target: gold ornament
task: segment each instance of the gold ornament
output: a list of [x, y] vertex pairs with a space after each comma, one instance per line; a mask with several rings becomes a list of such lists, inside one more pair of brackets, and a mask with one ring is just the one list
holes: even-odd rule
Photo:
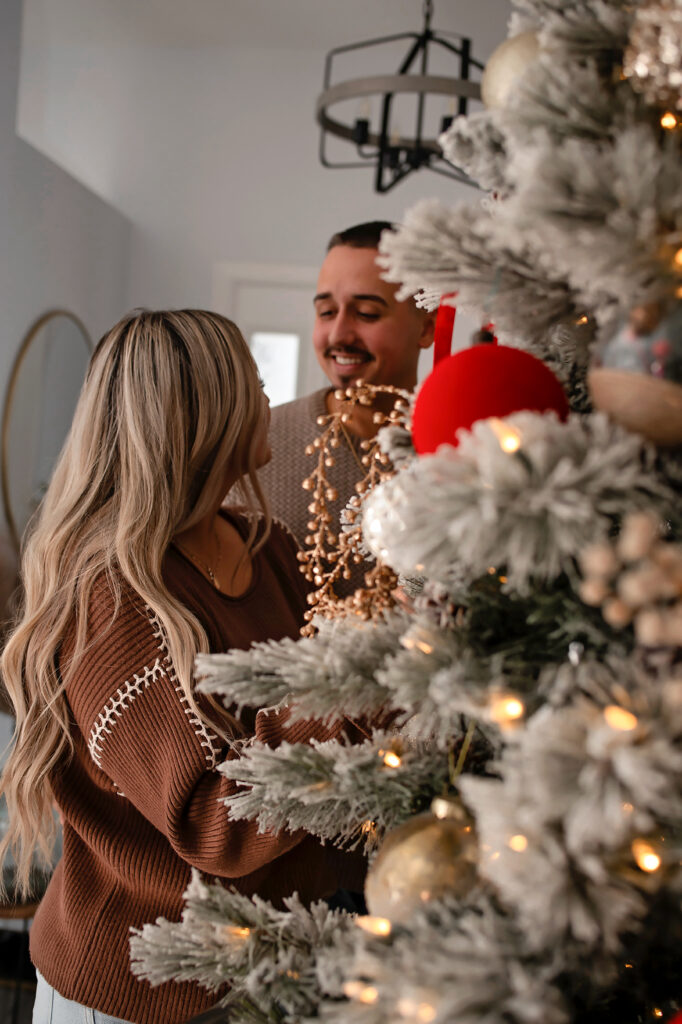
[[581, 599], [587, 604], [601, 607], [603, 617], [613, 628], [623, 628], [632, 623], [637, 641], [643, 646], [660, 647], [682, 647], [682, 546], [662, 540], [663, 524], [650, 514], [640, 511], [625, 518], [620, 534], [614, 544], [607, 540], [589, 547], [578, 557], [583, 577], [579, 592]]
[[636, 8], [628, 45], [624, 55], [623, 74], [631, 83], [633, 89], [644, 95], [647, 102], [655, 107], [682, 110], [682, 8], [677, 0], [649, 0]]
[[528, 31], [509, 38], [502, 43], [493, 53], [487, 63], [481, 81], [481, 97], [486, 107], [490, 109], [505, 107], [517, 83], [528, 67], [537, 57], [539, 50], [538, 33]]
[[365, 895], [370, 914], [398, 924], [407, 921], [415, 910], [431, 900], [450, 895], [461, 898], [467, 895], [476, 883], [478, 848], [472, 819], [459, 800], [448, 797], [434, 800], [431, 811], [416, 816], [391, 831], [384, 840], [369, 870], [365, 886]]
[[362, 547], [361, 514], [362, 501], [374, 486], [395, 474], [387, 456], [381, 450], [375, 437], [361, 442], [360, 449], [363, 453], [358, 462], [363, 475], [356, 485], [356, 493], [350, 500], [345, 516], [348, 524], [345, 529], [332, 528], [332, 517], [327, 503], [337, 498], [336, 490], [329, 484], [326, 470], [334, 465], [334, 451], [346, 442], [356, 452], [346, 428], [351, 418], [350, 411], [356, 404], [371, 406], [377, 393], [393, 394], [398, 400], [389, 414], [374, 412], [374, 422], [379, 427], [386, 425], [404, 425], [407, 416], [409, 392], [390, 386], [371, 385], [360, 382], [356, 386], [337, 390], [334, 398], [343, 403], [341, 411], [318, 417], [318, 424], [324, 430], [306, 449], [306, 455], [317, 455], [315, 470], [301, 484], [311, 494], [309, 532], [306, 538], [306, 549], [298, 554], [300, 570], [308, 581], [315, 583], [316, 590], [308, 595], [309, 608], [305, 614], [306, 624], [301, 631], [303, 636], [311, 636], [315, 631], [311, 621], [317, 615], [332, 619], [354, 614], [366, 620], [395, 603], [393, 592], [397, 585], [397, 575], [388, 567], [378, 562], [371, 566], [364, 577], [365, 586], [341, 601], [333, 588], [339, 580], [350, 578], [352, 565], [363, 562]]

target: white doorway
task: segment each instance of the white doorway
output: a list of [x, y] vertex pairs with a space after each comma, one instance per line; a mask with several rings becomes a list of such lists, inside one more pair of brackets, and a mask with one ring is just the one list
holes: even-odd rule
[[279, 264], [224, 262], [214, 266], [212, 300], [212, 308], [235, 321], [252, 349], [268, 395], [273, 406], [311, 392], [327, 383], [314, 355], [311, 340], [314, 317], [313, 299], [318, 272], [318, 268]]

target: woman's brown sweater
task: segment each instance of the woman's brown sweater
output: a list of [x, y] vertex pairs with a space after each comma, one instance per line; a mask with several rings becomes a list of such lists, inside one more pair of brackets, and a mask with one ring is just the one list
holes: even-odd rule
[[[247, 894], [256, 893], [277, 903], [296, 890], [306, 902], [328, 895], [340, 887], [361, 889], [365, 863], [359, 855], [341, 852], [304, 833], [259, 834], [254, 822], [230, 822], [221, 799], [234, 792], [237, 785], [216, 772], [216, 764], [236, 754], [194, 715], [180, 689], [161, 624], [137, 596], [127, 590], [112, 625], [114, 606], [109, 587], [103, 581], [94, 590], [88, 622], [88, 650], [65, 689], [72, 718], [73, 755], [53, 777], [53, 791], [63, 819], [63, 853], [31, 929], [31, 953], [37, 969], [62, 996], [136, 1024], [179, 1024], [209, 1007], [216, 998], [195, 984], [170, 982], [155, 988], [131, 975], [129, 963], [129, 930], [161, 917], [179, 921], [191, 865]], [[297, 635], [306, 599], [295, 556], [296, 546], [285, 530], [275, 525], [267, 544], [254, 556], [252, 584], [238, 599], [224, 596], [174, 547], [168, 553], [163, 571], [169, 590], [196, 615], [208, 633], [210, 651], [246, 648], [254, 641]], [[284, 740], [294, 743], [336, 736], [342, 727], [328, 728], [315, 721], [287, 725], [287, 713], [253, 709], [246, 717], [248, 734], [274, 747]]]

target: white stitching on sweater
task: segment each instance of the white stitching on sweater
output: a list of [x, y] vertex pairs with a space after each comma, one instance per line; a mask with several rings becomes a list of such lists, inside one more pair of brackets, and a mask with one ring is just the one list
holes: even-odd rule
[[91, 731], [88, 743], [89, 751], [94, 762], [101, 768], [104, 734], [110, 734], [116, 719], [122, 717], [123, 711], [127, 709], [132, 703], [164, 670], [161, 659], [157, 658], [152, 666], [145, 666], [140, 674], [134, 674], [132, 680], [128, 680], [117, 690], [115, 695], [109, 700], [102, 711], [98, 716]]
[[150, 607], [145, 606], [154, 637], [157, 641], [159, 654], [152, 666], [145, 665], [140, 672], [133, 675], [132, 680], [127, 680], [107, 703], [95, 721], [88, 742], [88, 747], [91, 757], [98, 767], [102, 768], [103, 746], [106, 734], [111, 734], [112, 728], [139, 695], [161, 676], [165, 674], [173, 685], [185, 713], [188, 717], [203, 750], [205, 759], [209, 767], [214, 768], [219, 758], [219, 748], [213, 743], [219, 739], [215, 734], [209, 731], [191, 707], [179, 683], [171, 658], [166, 636], [161, 623]]
[[211, 768], [215, 767], [218, 761], [219, 751], [215, 743], [218, 739], [217, 735], [211, 732], [196, 714], [192, 708], [180, 684], [171, 658], [166, 636], [162, 625], [150, 607], [146, 606], [150, 622], [154, 630], [154, 635], [159, 643], [159, 650], [163, 658], [166, 672], [178, 695], [184, 711], [193, 727], [204, 753], [207, 764]]

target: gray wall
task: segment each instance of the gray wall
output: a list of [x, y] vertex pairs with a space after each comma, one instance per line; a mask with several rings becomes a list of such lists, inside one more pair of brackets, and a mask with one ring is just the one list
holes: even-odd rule
[[[96, 0], [24, 0], [26, 12], [18, 122], [21, 134], [129, 216], [134, 225], [127, 297], [131, 306], [211, 305], [213, 268], [223, 260], [317, 266], [331, 232], [366, 219], [399, 219], [418, 199], [432, 196], [451, 202], [476, 199], [475, 192], [427, 170], [413, 175], [385, 196], [374, 193], [371, 170], [326, 170], [318, 161], [318, 131], [314, 119], [315, 100], [321, 89], [326, 48], [379, 34], [413, 30], [421, 24], [420, 1], [372, 0], [386, 15], [366, 28], [366, 0], [258, 1], [258, 9], [278, 8], [279, 21], [290, 13], [291, 29], [278, 40], [267, 17], [252, 33], [245, 33], [245, 0], [222, 0], [232, 30], [197, 45], [198, 26], [216, 19], [213, 2], [198, 0], [191, 5], [192, 23], [182, 32], [169, 32], [160, 11], [177, 8], [177, 0], [132, 8]], [[464, 0], [458, 4], [437, 3], [434, 24], [439, 30], [455, 30], [472, 36], [475, 56], [483, 62], [505, 37], [509, 0]], [[352, 74], [379, 73], [386, 69], [356, 60]], [[351, 148], [341, 146], [336, 155], [352, 160]], [[157, 24], [153, 32], [147, 22], [155, 11]], [[334, 33], [322, 30], [329, 20], [335, 23]], [[304, 8], [309, 8], [309, 19], [300, 20]]]
[[[42, 312], [54, 307], [68, 308], [80, 317], [95, 339], [122, 314], [126, 307], [126, 287], [132, 227], [125, 216], [90, 191], [16, 135], [15, 124], [21, 30], [21, 0], [1, 0], [0, 11], [0, 394], [4, 395], [14, 356], [28, 327]], [[3, 515], [0, 519], [0, 603], [13, 579], [14, 564]], [[4, 715], [0, 717], [0, 751], [6, 746], [11, 721]]]

